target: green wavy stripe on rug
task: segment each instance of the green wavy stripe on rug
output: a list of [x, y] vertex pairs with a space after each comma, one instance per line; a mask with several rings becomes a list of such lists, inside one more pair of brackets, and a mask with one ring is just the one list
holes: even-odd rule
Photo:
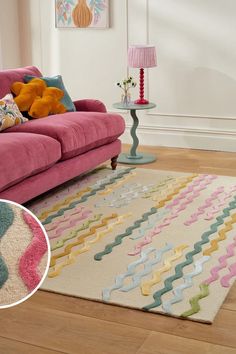
[[14, 219], [14, 215], [13, 211], [9, 205], [5, 202], [0, 202], [0, 240], [12, 224]]
[[183, 268], [193, 263], [194, 261], [193, 257], [202, 251], [202, 246], [205, 244], [210, 242], [209, 237], [213, 234], [217, 232], [219, 226], [223, 225], [225, 218], [230, 217], [230, 211], [236, 208], [236, 195], [233, 201], [230, 202], [228, 207], [223, 210], [223, 214], [216, 218], [217, 221], [210, 226], [210, 230], [203, 233], [201, 237], [201, 241], [196, 242], [193, 247], [194, 249], [185, 255], [186, 260], [175, 267], [175, 274], [167, 278], [164, 282], [165, 287], [161, 289], [153, 294], [154, 302], [142, 308], [147, 311], [153, 308], [160, 306], [162, 303], [161, 296], [173, 289], [173, 282], [183, 276]]
[[63, 215], [65, 211], [73, 209], [75, 206], [86, 201], [87, 201], [88, 198], [94, 195], [99, 191], [105, 189], [106, 186], [112, 184], [118, 179], [122, 178], [123, 176], [127, 174], [131, 171], [135, 169], [136, 168], [129, 168], [121, 172], [114, 177], [109, 180], [111, 181], [102, 184], [97, 188], [94, 189], [90, 192], [81, 197], [80, 199], [71, 203], [68, 207], [60, 209], [60, 210], [46, 218], [47, 219], [43, 222], [41, 223], [44, 225], [48, 224], [55, 218]]
[[[10, 206], [6, 203], [4, 202], [0, 202], [0, 239], [4, 236], [7, 231], [12, 224], [14, 220], [14, 213]], [[0, 256], [0, 289], [4, 285], [7, 280], [9, 275], [7, 266], [2, 256]]]
[[190, 299], [189, 302], [191, 306], [191, 309], [188, 310], [181, 314], [181, 317], [188, 317], [195, 314], [196, 313], [198, 313], [201, 309], [199, 302], [202, 299], [206, 297], [210, 294], [209, 289], [209, 285], [207, 284], [200, 284], [200, 293]]
[[104, 256], [112, 252], [113, 248], [121, 244], [123, 239], [124, 238], [132, 234], [133, 230], [139, 228], [141, 224], [142, 223], [148, 220], [149, 216], [150, 216], [153, 214], [157, 213], [157, 208], [153, 207], [152, 207], [149, 212], [144, 213], [142, 216], [142, 218], [135, 221], [132, 226], [128, 227], [125, 232], [116, 236], [114, 242], [110, 243], [111, 244], [106, 245], [104, 251], [95, 254], [94, 258], [97, 262], [98, 261], [102, 260], [103, 256]]

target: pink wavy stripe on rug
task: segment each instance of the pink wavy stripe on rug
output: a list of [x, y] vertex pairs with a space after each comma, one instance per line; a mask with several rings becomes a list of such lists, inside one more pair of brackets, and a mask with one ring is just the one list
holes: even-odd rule
[[230, 280], [235, 277], [236, 277], [236, 263], [229, 265], [229, 273], [222, 277], [220, 281], [222, 286], [225, 287], [230, 287]]
[[29, 291], [33, 291], [39, 283], [42, 277], [40, 273], [38, 272], [37, 268], [42, 258], [48, 250], [47, 243], [43, 232], [40, 226], [36, 220], [24, 210], [23, 214], [23, 218], [25, 222], [31, 230], [33, 235], [33, 239], [29, 245], [26, 249], [24, 253], [20, 258], [19, 263], [19, 273], [24, 283]]
[[226, 254], [225, 254], [218, 259], [218, 263], [220, 264], [214, 267], [210, 270], [211, 276], [202, 283], [209, 285], [213, 282], [217, 280], [219, 277], [219, 273], [222, 269], [226, 268], [228, 263], [227, 262], [229, 258], [234, 256], [235, 255], [236, 241], [236, 235], [234, 238], [234, 242], [228, 245], [226, 249], [227, 250]]
[[59, 228], [55, 231], [54, 231], [52, 235], [49, 234], [49, 238], [52, 239], [56, 238], [60, 236], [61, 236], [62, 232], [76, 225], [78, 222], [79, 221], [86, 219], [92, 212], [89, 210], [82, 212], [81, 216], [77, 218], [70, 220], [69, 224], [63, 227]]
[[225, 192], [223, 196], [219, 197], [218, 200], [217, 205], [213, 206], [209, 211], [209, 212], [206, 213], [205, 220], [210, 220], [214, 218], [214, 215], [220, 212], [224, 206], [227, 200], [228, 199], [232, 197], [234, 192], [236, 191], [236, 186], [232, 186], [234, 187], [231, 187], [229, 192]]
[[207, 174], [203, 174], [198, 177], [182, 192], [169, 204], [165, 207], [168, 209], [172, 209], [180, 203], [185, 198], [187, 194], [192, 192], [196, 186], [199, 186], [200, 182], [204, 181], [208, 176]]
[[[217, 178], [217, 176], [211, 175], [205, 175], [204, 180], [205, 179], [203, 182], [200, 180], [197, 185], [192, 185], [190, 186], [183, 192], [185, 196], [185, 200], [180, 204], [176, 210], [172, 211], [171, 215], [164, 219], [162, 223], [158, 225], [139, 242], [135, 245], [134, 250], [134, 251], [129, 252], [128, 255], [133, 256], [140, 254], [143, 248], [144, 247], [148, 244], [152, 243], [152, 240], [154, 236], [156, 236], [161, 233], [163, 229], [171, 224], [173, 219], [177, 218], [179, 215], [181, 211], [185, 210], [187, 206], [193, 202], [196, 198], [200, 196], [200, 192], [205, 189], [208, 185], [212, 183], [213, 180]], [[177, 196], [174, 201], [177, 199], [177, 203], [173, 205], [177, 205], [179, 204], [178, 199], [183, 200], [183, 196], [181, 194], [181, 197]], [[189, 196], [187, 195], [191, 192], [193, 193]]]
[[[80, 214], [82, 210], [86, 209], [85, 208], [84, 206], [80, 206], [76, 208], [75, 208], [73, 212], [71, 212], [71, 210], [66, 211], [65, 214], [56, 218], [56, 221], [49, 223], [51, 224], [45, 225], [45, 228], [47, 232], [57, 229], [59, 225], [68, 221], [72, 219], [71, 218], [72, 216]], [[67, 216], [66, 214], [67, 212]]]
[[204, 203], [197, 209], [197, 211], [192, 214], [189, 219], [184, 222], [185, 226], [189, 226], [198, 221], [200, 216], [203, 215], [208, 208], [212, 207], [213, 203], [217, 198], [218, 196], [224, 192], [224, 187], [222, 186], [220, 186], [212, 193], [210, 197], [206, 199]]

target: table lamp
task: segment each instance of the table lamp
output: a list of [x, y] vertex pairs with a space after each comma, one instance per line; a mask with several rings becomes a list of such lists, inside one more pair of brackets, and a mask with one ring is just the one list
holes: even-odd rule
[[148, 68], [157, 66], [156, 51], [155, 47], [151, 45], [133, 45], [129, 47], [128, 52], [128, 66], [134, 68], [139, 68], [140, 70], [140, 98], [133, 103], [143, 105], [149, 103], [149, 101], [144, 98], [144, 68]]

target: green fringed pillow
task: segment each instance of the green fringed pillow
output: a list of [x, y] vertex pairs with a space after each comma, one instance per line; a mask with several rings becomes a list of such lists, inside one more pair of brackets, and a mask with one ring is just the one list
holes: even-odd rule
[[[63, 82], [61, 74], [56, 76], [50, 77], [40, 77], [41, 79], [45, 81], [46, 85], [49, 87], [55, 87], [62, 90], [64, 93], [64, 95], [62, 99], [61, 98], [61, 102], [65, 107], [67, 111], [72, 111], [70, 112], [76, 111], [76, 109], [67, 91]], [[24, 77], [24, 82], [27, 83], [31, 81], [36, 76], [26, 75]]]

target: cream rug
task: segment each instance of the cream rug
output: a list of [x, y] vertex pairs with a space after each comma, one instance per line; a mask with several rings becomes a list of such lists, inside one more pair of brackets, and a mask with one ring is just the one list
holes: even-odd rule
[[46, 229], [50, 238], [52, 253], [51, 264], [48, 277], [41, 288], [46, 290], [164, 314], [206, 322], [212, 322], [233, 283], [236, 273], [236, 178], [201, 174], [192, 174], [144, 169], [136, 169], [122, 168], [112, 172], [109, 168], [102, 168], [66, 184], [27, 206], [39, 217]]

